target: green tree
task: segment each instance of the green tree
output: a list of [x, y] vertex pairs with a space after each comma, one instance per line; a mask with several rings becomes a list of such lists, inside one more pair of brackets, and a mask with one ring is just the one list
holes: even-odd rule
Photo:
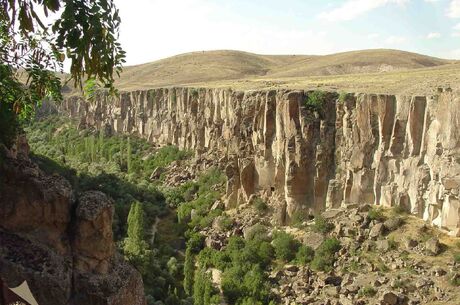
[[192, 248], [191, 246], [187, 246], [185, 254], [184, 271], [184, 291], [185, 291], [187, 295], [191, 296], [193, 292], [194, 288], [193, 280], [194, 276], [194, 256], [192, 252]]
[[298, 249], [300, 245], [298, 241], [293, 238], [293, 236], [286, 232], [280, 231], [281, 232], [276, 232], [274, 237], [273, 244], [274, 249], [276, 257], [284, 261], [291, 261], [295, 256]]
[[[114, 93], [114, 73], [119, 74], [126, 55], [117, 41], [120, 22], [119, 13], [111, 0], [5, 0], [0, 0], [0, 129], [0, 142], [10, 147], [18, 129], [18, 121], [31, 118], [38, 104], [46, 97], [56, 100], [62, 99], [61, 92], [62, 82], [56, 71], [63, 71], [63, 63], [66, 58], [70, 61], [70, 76], [76, 86], [81, 88], [85, 78], [94, 78]], [[50, 14], [61, 14], [52, 25], [48, 26]], [[39, 17], [38, 10], [42, 10], [45, 18]]]
[[147, 248], [147, 244], [144, 239], [145, 237], [145, 213], [141, 203], [136, 201], [132, 203], [128, 216], [128, 220], [127, 222], [128, 226], [127, 233], [128, 237], [125, 239], [125, 243], [124, 248], [125, 252], [135, 255], [142, 254], [143, 250]]
[[298, 264], [305, 265], [309, 263], [313, 260], [315, 252], [310, 246], [303, 245], [301, 246], [300, 246], [298, 251], [296, 255], [296, 261]]
[[130, 137], [128, 137], [127, 140], [127, 170], [128, 174], [132, 172], [132, 149], [130, 139]]

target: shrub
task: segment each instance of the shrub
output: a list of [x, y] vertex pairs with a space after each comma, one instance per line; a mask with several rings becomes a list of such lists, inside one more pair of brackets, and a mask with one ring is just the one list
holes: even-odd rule
[[313, 230], [316, 232], [326, 234], [333, 230], [334, 229], [334, 225], [326, 220], [325, 218], [319, 215], [315, 217], [315, 222], [313, 226]]
[[456, 287], [460, 286], [460, 276], [457, 274], [453, 274], [451, 277], [449, 283], [450, 281], [451, 285], [456, 286]]
[[229, 217], [226, 215], [224, 215], [219, 218], [218, 219], [218, 225], [221, 230], [226, 231], [230, 230], [233, 226], [233, 220]]
[[389, 247], [390, 250], [396, 250], [398, 248], [398, 244], [393, 237], [392, 237], [388, 239]]
[[350, 93], [342, 92], [340, 92], [338, 99], [339, 103], [344, 103], [351, 95]]
[[296, 255], [296, 262], [299, 264], [304, 265], [308, 264], [313, 260], [315, 252], [314, 252], [313, 248], [310, 247], [305, 245], [301, 245], [303, 246], [300, 246], [298, 251]]
[[407, 213], [406, 209], [402, 206], [401, 205], [397, 205], [392, 208], [393, 213], [399, 215], [403, 214], [407, 214]]
[[272, 243], [275, 251], [276, 258], [285, 261], [290, 261], [294, 258], [297, 251], [300, 245], [298, 241], [293, 238], [293, 236], [285, 232], [280, 231], [276, 232]]
[[248, 228], [246, 232], [245, 233], [245, 237], [247, 240], [258, 239], [267, 241], [270, 240], [268, 236], [268, 228], [265, 226], [261, 224], [256, 224], [249, 228]]
[[304, 221], [307, 220], [308, 216], [308, 213], [305, 211], [297, 211], [293, 213], [291, 217], [291, 225], [295, 226], [293, 227], [297, 227], [301, 226]]
[[199, 233], [195, 232], [192, 232], [189, 237], [188, 241], [187, 242], [187, 246], [191, 249], [192, 253], [199, 253], [202, 248], [203, 250], [205, 237]]
[[315, 253], [314, 259], [311, 263], [312, 268], [319, 271], [330, 271], [333, 267], [335, 260], [335, 253], [339, 251], [341, 247], [340, 242], [335, 238], [330, 238], [325, 240], [318, 248]]
[[270, 288], [266, 276], [259, 266], [254, 265], [246, 272], [238, 265], [233, 267], [232, 267], [225, 270], [222, 276], [222, 280], [221, 284], [224, 296], [225, 296], [229, 304], [249, 304], [248, 302], [253, 302], [251, 304], [264, 304], [268, 303]]
[[268, 209], [268, 207], [266, 203], [260, 198], [256, 198], [253, 203], [254, 208], [260, 213], [265, 213]]
[[376, 295], [377, 293], [377, 292], [373, 287], [367, 286], [362, 288], [361, 288], [358, 293], [358, 296], [363, 297], [372, 297]]
[[371, 208], [368, 212], [368, 218], [371, 220], [384, 221], [385, 219], [385, 217], [382, 209], [380, 208]]
[[305, 104], [308, 109], [316, 111], [322, 110], [323, 104], [324, 101], [326, 96], [326, 92], [320, 91], [315, 91], [308, 93], [307, 98]]
[[258, 239], [254, 239], [246, 242], [245, 248], [240, 254], [239, 259], [243, 262], [249, 262], [254, 264], [258, 264], [264, 267], [269, 265], [272, 260], [274, 256], [274, 248], [269, 242]]
[[455, 255], [454, 253], [454, 262], [456, 263], [460, 263], [460, 253], [456, 253]]

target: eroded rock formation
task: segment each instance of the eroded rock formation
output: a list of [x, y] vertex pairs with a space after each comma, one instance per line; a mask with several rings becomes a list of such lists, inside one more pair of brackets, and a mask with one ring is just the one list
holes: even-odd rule
[[81, 124], [118, 132], [137, 134], [159, 145], [172, 144], [199, 152], [217, 152], [228, 160], [226, 171], [228, 178], [226, 203], [229, 208], [248, 201], [254, 192], [277, 200], [284, 222], [298, 212], [306, 211], [315, 213], [328, 207], [336, 207], [341, 205], [369, 203], [387, 206], [399, 205], [436, 225], [447, 229], [454, 235], [460, 235], [460, 203], [459, 199], [460, 181], [460, 94], [447, 90], [432, 96], [404, 96], [361, 94], [339, 95], [335, 93], [324, 94], [321, 108], [307, 107], [305, 102], [309, 92], [280, 90], [243, 92], [226, 89], [202, 89], [174, 88], [122, 93], [118, 99], [101, 94], [91, 103], [76, 97], [68, 98], [60, 107], [62, 111], [81, 119]]
[[10, 287], [15, 287], [26, 280], [39, 305], [75, 305], [79, 304], [104, 305], [141, 305], [145, 303], [142, 279], [137, 271], [123, 260], [114, 250], [115, 246], [112, 237], [112, 202], [104, 193], [90, 191], [76, 196], [68, 182], [59, 175], [47, 175], [28, 159], [27, 146], [26, 141], [20, 141], [17, 150], [8, 151], [1, 146], [0, 173], [0, 277]]

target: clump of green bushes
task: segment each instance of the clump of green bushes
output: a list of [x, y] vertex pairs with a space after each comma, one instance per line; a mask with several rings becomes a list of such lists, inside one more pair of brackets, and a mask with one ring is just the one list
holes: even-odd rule
[[286, 262], [288, 262], [294, 259], [297, 251], [300, 247], [300, 243], [289, 234], [280, 230], [279, 232], [275, 232], [273, 242], [272, 242], [275, 252], [276, 258]]
[[323, 105], [327, 95], [327, 93], [323, 91], [312, 91], [307, 94], [307, 97], [305, 102], [305, 106], [309, 109], [314, 111], [318, 111], [323, 110]]
[[313, 226], [312, 227], [313, 231], [324, 234], [326, 234], [330, 232], [334, 229], [334, 224], [333, 224], [326, 220], [323, 216], [319, 215], [315, 217], [315, 222]]
[[322, 271], [328, 271], [332, 270], [335, 260], [335, 255], [341, 248], [340, 242], [335, 238], [329, 238], [324, 240], [322, 244], [320, 245], [316, 251], [313, 259], [311, 263], [311, 267], [315, 270]]
[[372, 207], [368, 212], [368, 218], [371, 220], [383, 221], [385, 220], [385, 216], [382, 208], [376, 208]]

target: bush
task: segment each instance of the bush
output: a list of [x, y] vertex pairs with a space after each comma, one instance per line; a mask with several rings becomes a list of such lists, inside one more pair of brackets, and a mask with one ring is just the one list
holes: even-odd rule
[[368, 218], [371, 220], [384, 221], [385, 219], [385, 217], [382, 209], [380, 208], [371, 208], [368, 212]]
[[398, 248], [398, 244], [393, 237], [392, 237], [388, 239], [389, 247], [390, 250], [396, 250]]
[[245, 248], [243, 250], [240, 254], [240, 260], [243, 262], [249, 262], [254, 264], [258, 264], [264, 267], [269, 265], [272, 260], [274, 256], [274, 248], [269, 242], [258, 239], [254, 239], [246, 242]]
[[293, 227], [298, 227], [302, 225], [302, 223], [308, 219], [308, 213], [305, 211], [297, 211], [293, 213], [291, 217], [291, 225], [295, 226]]
[[268, 207], [266, 203], [260, 198], [256, 198], [253, 203], [254, 208], [260, 213], [265, 213], [268, 209]]
[[399, 215], [403, 214], [407, 214], [407, 213], [406, 209], [402, 206], [401, 205], [397, 205], [392, 208], [393, 213]]
[[460, 253], [455, 253], [453, 259], [454, 257], [454, 262], [457, 263], [459, 263], [460, 265]]
[[327, 93], [322, 91], [315, 91], [308, 93], [307, 98], [305, 104], [308, 109], [316, 111], [322, 110], [323, 104]]
[[278, 231], [280, 232], [276, 232], [272, 243], [275, 251], [276, 258], [282, 260], [286, 262], [293, 260], [298, 249], [300, 245], [298, 241], [294, 239], [292, 235], [282, 231]]
[[451, 284], [452, 285], [456, 287], [460, 286], [460, 276], [457, 274], [453, 274], [450, 279], [449, 281]]
[[266, 276], [259, 266], [255, 265], [249, 270], [246, 273], [239, 265], [232, 267], [225, 270], [222, 276], [222, 280], [221, 284], [224, 296], [230, 304], [250, 304], [246, 302], [252, 301], [252, 304], [264, 304], [268, 303], [270, 288]]
[[319, 233], [326, 234], [333, 230], [334, 229], [334, 225], [326, 220], [325, 218], [319, 215], [315, 217], [315, 222], [312, 228], [313, 228], [314, 231]]
[[187, 246], [191, 248], [192, 253], [199, 253], [202, 248], [203, 250], [205, 237], [199, 233], [196, 232], [192, 232], [189, 237], [189, 238], [187, 242]]
[[362, 288], [361, 288], [358, 293], [358, 296], [361, 297], [372, 297], [376, 295], [377, 293], [377, 292], [373, 287], [367, 286]]
[[271, 239], [268, 236], [268, 228], [265, 226], [261, 224], [256, 224], [249, 228], [248, 228], [246, 232], [245, 233], [245, 238], [248, 240], [256, 239], [268, 241]]
[[311, 263], [312, 268], [319, 271], [328, 271], [332, 270], [335, 259], [335, 253], [339, 251], [341, 247], [340, 242], [335, 238], [329, 238], [324, 241], [318, 248], [315, 253], [313, 261]]
[[339, 97], [338, 99], [339, 103], [344, 103], [352, 94], [344, 92], [340, 92]]
[[306, 265], [310, 263], [314, 258], [315, 251], [310, 247], [305, 245], [301, 245], [303, 246], [300, 246], [298, 251], [296, 255], [296, 263], [297, 263], [301, 265]]
[[221, 230], [226, 231], [230, 230], [233, 226], [233, 220], [229, 217], [226, 215], [224, 215], [217, 219], [218, 221], [218, 225]]

